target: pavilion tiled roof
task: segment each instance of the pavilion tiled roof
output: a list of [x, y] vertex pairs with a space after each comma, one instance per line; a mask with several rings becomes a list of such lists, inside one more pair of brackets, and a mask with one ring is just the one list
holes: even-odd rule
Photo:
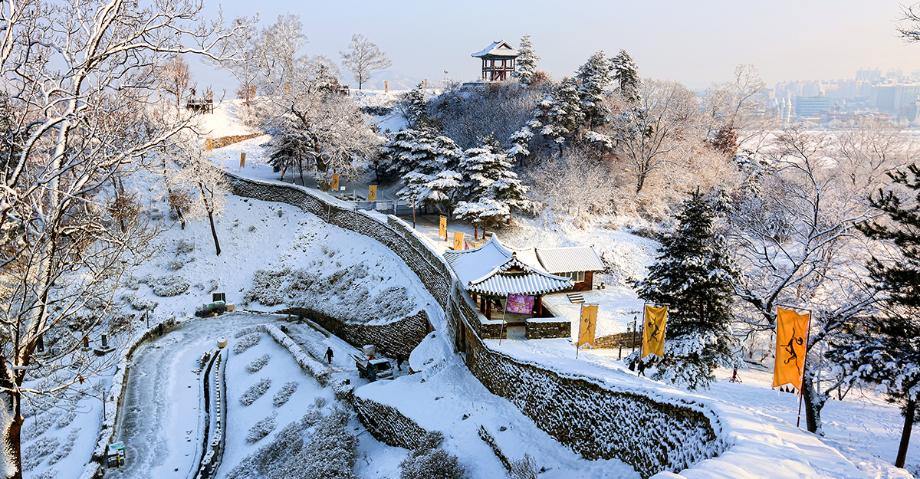
[[479, 52], [472, 53], [471, 56], [479, 58], [488, 56], [499, 57], [506, 57], [510, 58], [519, 56], [519, 52], [506, 42], [504, 41], [495, 41]]
[[497, 296], [505, 296], [512, 294], [540, 295], [570, 289], [573, 284], [571, 280], [550, 274], [519, 259], [514, 251], [505, 247], [494, 234], [491, 239], [479, 248], [465, 251], [449, 251], [444, 253], [445, 258], [468, 290], [481, 294]]

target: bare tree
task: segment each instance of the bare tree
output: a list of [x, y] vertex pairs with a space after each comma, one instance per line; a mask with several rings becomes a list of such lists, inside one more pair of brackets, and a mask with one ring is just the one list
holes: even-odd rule
[[[176, 55], [193, 54], [220, 60], [225, 53], [225, 42], [242, 24], [226, 29], [219, 20], [202, 21], [200, 4], [179, 0], [164, 0], [143, 6], [119, 0], [92, 2], [80, 0], [10, 0], [0, 8], [0, 94], [8, 101], [7, 139], [0, 147], [0, 302], [0, 391], [8, 395], [12, 403], [12, 414], [2, 436], [10, 454], [14, 478], [22, 478], [21, 430], [24, 420], [21, 404], [30, 397], [58, 394], [84, 382], [98, 367], [81, 359], [83, 342], [97, 339], [111, 318], [114, 293], [124, 272], [150, 235], [140, 222], [125, 221], [124, 229], [104, 204], [113, 179], [189, 125], [190, 118], [181, 114], [151, 119], [152, 105], [162, 102], [155, 73]], [[50, 353], [39, 360], [36, 350], [47, 337], [54, 343]]]
[[703, 124], [705, 137], [718, 144], [719, 140], [731, 139], [732, 145], [722, 145], [722, 150], [733, 155], [738, 147], [755, 151], [759, 150], [774, 125], [768, 113], [761, 94], [764, 90], [764, 83], [753, 65], [738, 65], [735, 70], [733, 80], [708, 90], [703, 100]]
[[165, 64], [159, 71], [162, 87], [167, 93], [175, 97], [175, 104], [177, 109], [181, 108], [181, 101], [184, 95], [189, 89], [191, 79], [188, 65], [181, 56], [175, 55], [172, 59]]
[[254, 53], [254, 57], [260, 70], [259, 76], [260, 82], [259, 88], [264, 94], [271, 95], [285, 94], [289, 95], [293, 93], [293, 85], [296, 80], [297, 70], [306, 58], [299, 54], [306, 40], [301, 21], [298, 15], [279, 15], [274, 24], [262, 31]]
[[735, 291], [742, 304], [742, 316], [747, 321], [749, 339], [759, 332], [770, 334], [775, 328], [776, 306], [789, 305], [813, 311], [813, 324], [809, 345], [809, 368], [805, 375], [803, 389], [808, 430], [821, 432], [820, 411], [830, 394], [843, 383], [840, 377], [822, 382], [816, 380], [823, 368], [818, 350], [825, 340], [852, 317], [870, 310], [878, 293], [864, 283], [864, 266], [870, 246], [854, 225], [872, 217], [873, 213], [867, 201], [868, 192], [879, 184], [852, 187], [847, 165], [834, 158], [833, 139], [827, 135], [792, 129], [776, 135], [769, 148], [770, 155], [756, 191], [741, 192], [730, 216], [728, 233], [734, 262], [741, 274]]
[[210, 161], [197, 134], [191, 131], [175, 136], [172, 147], [167, 150], [175, 168], [169, 173], [173, 177], [171, 181], [172, 194], [180, 197], [185, 203], [181, 206], [175, 207], [183, 211], [183, 223], [186, 217], [204, 216], [208, 218], [216, 255], [222, 254], [214, 217], [222, 212], [228, 189], [225, 176]]
[[352, 73], [359, 86], [359, 90], [363, 89], [363, 85], [371, 76], [373, 72], [387, 68], [391, 66], [391, 62], [382, 50], [375, 44], [371, 42], [361, 34], [354, 34], [352, 37], [349, 50], [341, 53], [345, 67]]
[[648, 80], [642, 82], [642, 92], [639, 107], [626, 109], [613, 124], [614, 131], [612, 135], [616, 140], [616, 157], [624, 161], [625, 165], [634, 177], [635, 193], [640, 194], [649, 176], [661, 169], [669, 160], [683, 148], [688, 147], [688, 139], [692, 140], [691, 130], [695, 125], [698, 104], [692, 92], [676, 82], [664, 82]]

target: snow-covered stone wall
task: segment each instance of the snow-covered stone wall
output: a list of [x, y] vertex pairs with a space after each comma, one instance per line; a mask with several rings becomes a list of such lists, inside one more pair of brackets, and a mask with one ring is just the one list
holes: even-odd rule
[[509, 399], [542, 429], [587, 458], [616, 458], [630, 464], [645, 478], [662, 471], [679, 471], [697, 462], [717, 455], [725, 449], [717, 416], [706, 405], [688, 400], [673, 399], [650, 390], [619, 389], [584, 377], [569, 375], [515, 359], [488, 348], [481, 338], [481, 318], [471, 299], [441, 256], [427, 245], [405, 222], [395, 217], [352, 209], [351, 205], [324, 194], [293, 185], [246, 179], [227, 173], [234, 194], [266, 201], [285, 202], [314, 214], [332, 224], [376, 239], [396, 253], [418, 277], [445, 313], [446, 329], [458, 351], [464, 353], [470, 370], [493, 393]]
[[425, 438], [430, 433], [413, 421], [401, 413], [397, 409], [357, 395], [352, 394], [350, 400], [361, 422], [376, 439], [390, 446], [411, 449], [415, 449], [422, 446]]
[[343, 321], [322, 312], [305, 307], [283, 309], [279, 312], [300, 315], [309, 318], [330, 332], [352, 344], [359, 345], [374, 344], [382, 354], [394, 358], [408, 358], [410, 353], [422, 340], [431, 329], [426, 311], [421, 310], [413, 315], [393, 322], [382, 324], [362, 324]]

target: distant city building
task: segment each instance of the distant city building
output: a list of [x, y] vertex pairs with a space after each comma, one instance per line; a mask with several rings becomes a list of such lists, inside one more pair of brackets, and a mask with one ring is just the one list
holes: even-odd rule
[[917, 114], [917, 102], [920, 97], [920, 83], [910, 83], [906, 84], [886, 84], [875, 86], [876, 109], [880, 112], [888, 114], [892, 117], [901, 120], [913, 121]]
[[820, 117], [831, 110], [833, 104], [831, 98], [822, 95], [820, 96], [796, 96], [794, 102], [796, 118], [815, 118]]

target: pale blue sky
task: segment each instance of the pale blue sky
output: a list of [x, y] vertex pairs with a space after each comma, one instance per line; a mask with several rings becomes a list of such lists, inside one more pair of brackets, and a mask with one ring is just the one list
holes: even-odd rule
[[[654, 1], [494, 1], [352, 0], [299, 2], [276, 0], [205, 0], [206, 10], [222, 7], [225, 17], [259, 14], [261, 24], [271, 23], [281, 13], [300, 14], [308, 40], [304, 53], [325, 55], [338, 62], [340, 51], [346, 48], [352, 33], [363, 33], [388, 53], [393, 62], [392, 71], [415, 79], [442, 80], [446, 69], [451, 79], [461, 81], [476, 79], [479, 63], [469, 55], [494, 40], [505, 39], [516, 45], [522, 34], [529, 33], [541, 58], [540, 66], [556, 78], [569, 74], [595, 50], [603, 49], [613, 54], [623, 47], [632, 53], [643, 76], [681, 81], [695, 89], [729, 78], [735, 65], [748, 62], [757, 66], [767, 83], [790, 79], [830, 79], [848, 77], [861, 68], [920, 70], [920, 45], [908, 45], [896, 34], [904, 2], [886, 0]], [[219, 88], [228, 87], [215, 74], [196, 67], [199, 85], [212, 83]]]

